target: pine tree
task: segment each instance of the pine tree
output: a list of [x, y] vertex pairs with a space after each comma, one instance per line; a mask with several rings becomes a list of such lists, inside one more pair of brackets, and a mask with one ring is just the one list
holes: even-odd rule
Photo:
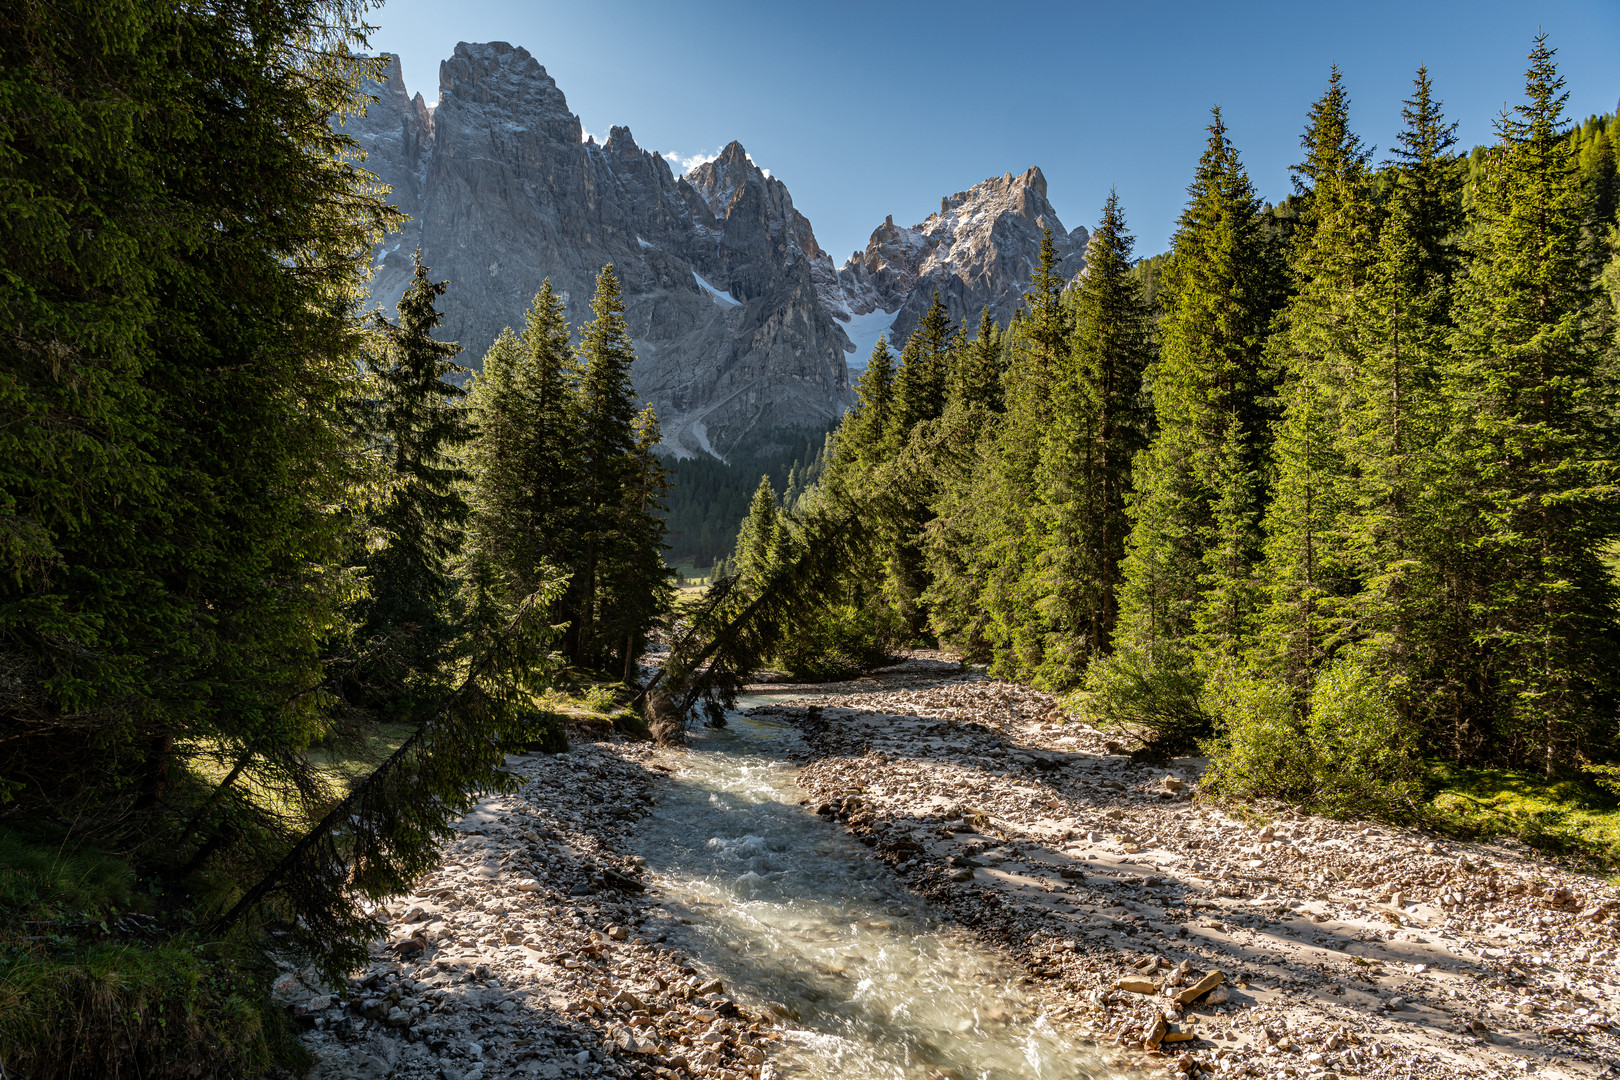
[[1406, 125], [1397, 137], [1395, 187], [1391, 202], [1405, 216], [1407, 230], [1421, 255], [1418, 271], [1435, 284], [1449, 283], [1457, 265], [1456, 238], [1463, 225], [1462, 187], [1466, 163], [1452, 151], [1456, 144], [1456, 124], [1444, 121], [1441, 102], [1436, 99], [1426, 66], [1417, 69], [1412, 96], [1404, 101], [1402, 115]]
[[1028, 291], [1024, 295], [1027, 314], [1008, 329], [1013, 358], [1003, 381], [1006, 409], [985, 492], [983, 564], [988, 568], [982, 599], [987, 617], [984, 634], [992, 652], [992, 669], [1000, 675], [1019, 678], [1040, 668], [1045, 639], [1036, 605], [1041, 597], [1034, 570], [1039, 556], [1039, 536], [1030, 519], [1038, 501], [1037, 482], [1041, 447], [1052, 420], [1054, 384], [1068, 365], [1072, 319], [1064, 301], [1064, 282], [1058, 270], [1059, 260], [1051, 235], [1047, 229]]
[[739, 530], [738, 538], [732, 561], [746, 588], [756, 589], [766, 581], [775, 568], [779, 551], [780, 528], [775, 494], [768, 475], [763, 475], [752, 499], [748, 513]]
[[621, 679], [630, 686], [636, 682], [636, 664], [646, 645], [649, 632], [670, 608], [674, 596], [672, 580], [674, 572], [665, 563], [665, 497], [669, 488], [668, 473], [656, 453], [662, 437], [655, 410], [649, 404], [633, 419], [632, 471], [618, 511], [619, 528], [612, 561], [608, 564], [600, 625], [602, 636], [616, 645]]
[[1263, 359], [1266, 336], [1278, 298], [1275, 263], [1261, 220], [1260, 205], [1216, 108], [1164, 275], [1159, 354], [1148, 375], [1158, 423], [1158, 433], [1133, 472], [1132, 526], [1120, 599], [1120, 645], [1145, 658], [1190, 651], [1230, 656], [1238, 653], [1250, 632], [1255, 602], [1253, 570], [1260, 558], [1260, 519], [1265, 503], [1265, 467], [1271, 421], [1272, 376]]
[[611, 602], [620, 590], [612, 572], [628, 556], [623, 547], [635, 544], [637, 529], [625, 529], [625, 500], [637, 473], [637, 446], [635, 442], [635, 391], [630, 383], [630, 366], [636, 362], [617, 277], [610, 263], [596, 277], [596, 295], [591, 298], [591, 318], [580, 337], [576, 412], [581, 423], [576, 446], [582, 481], [577, 569], [569, 583], [569, 660], [584, 666], [603, 670], [623, 643], [618, 632], [607, 628], [612, 621]]
[[1615, 225], [1620, 209], [1620, 168], [1617, 164], [1613, 143], [1608, 133], [1604, 132], [1598, 137], [1596, 151], [1592, 154], [1590, 167], [1585, 173], [1585, 194], [1591, 227], [1599, 236], [1603, 236]]
[[869, 465], [886, 458], [890, 451], [890, 433], [896, 425], [896, 398], [894, 357], [885, 338], [880, 336], [871, 353], [865, 370], [855, 384], [858, 404], [844, 418], [838, 431], [838, 460], [841, 468], [850, 469], [862, 464]]
[[1041, 548], [1036, 565], [1039, 606], [1047, 630], [1039, 679], [1051, 687], [1065, 687], [1077, 683], [1091, 659], [1110, 651], [1117, 614], [1116, 602], [1128, 525], [1125, 509], [1133, 458], [1146, 445], [1147, 417], [1142, 396], [1142, 377], [1151, 355], [1151, 316], [1130, 266], [1134, 240], [1127, 231], [1116, 192], [1111, 192], [1087, 250], [1086, 271], [1075, 293], [1073, 338], [1069, 361], [1054, 388], [1053, 423], [1045, 441], [1039, 473]]
[[498, 336], [484, 356], [482, 366], [469, 385], [466, 402], [474, 433], [464, 457], [470, 478], [467, 495], [469, 514], [466, 542], [468, 561], [478, 563], [480, 587], [489, 594], [483, 599], [498, 606], [507, 590], [497, 587], [503, 569], [524, 561], [519, 553], [530, 531], [521, 495], [525, 484], [523, 461], [524, 411], [516, 385], [524, 345], [508, 327]]
[[1345, 381], [1339, 435], [1348, 504], [1344, 534], [1359, 592], [1344, 610], [1351, 634], [1362, 642], [1361, 662], [1380, 672], [1407, 732], [1426, 732], [1431, 745], [1449, 741], [1454, 752], [1475, 708], [1477, 655], [1470, 639], [1468, 612], [1473, 606], [1456, 562], [1464, 522], [1455, 509], [1439, 449], [1451, 420], [1441, 375], [1450, 361], [1445, 346], [1451, 330], [1452, 282], [1458, 266], [1456, 238], [1462, 227], [1462, 163], [1452, 152], [1455, 124], [1446, 124], [1425, 70], [1418, 69], [1391, 178], [1394, 185], [1366, 283], [1351, 300], [1349, 318], [1356, 338], [1356, 360]]
[[1001, 366], [1002, 345], [1000, 328], [991, 317], [989, 307], [982, 308], [977, 334], [961, 350], [959, 360], [952, 370], [947, 399], [953, 403], [977, 403], [992, 411], [1000, 412], [1002, 407]]
[[1375, 253], [1377, 222], [1367, 152], [1349, 126], [1349, 100], [1336, 65], [1324, 96], [1313, 105], [1303, 142], [1307, 160], [1296, 168], [1296, 188], [1306, 196], [1289, 268], [1296, 292], [1279, 318], [1280, 329], [1270, 344], [1284, 375], [1283, 414], [1274, 449], [1275, 491], [1265, 521], [1265, 565], [1262, 572], [1268, 600], [1259, 631], [1262, 659], [1306, 700], [1316, 672], [1344, 639], [1349, 620], [1344, 606], [1359, 590], [1346, 535], [1350, 495], [1345, 486], [1350, 474], [1340, 436], [1345, 432], [1348, 388], [1362, 365], [1363, 331], [1356, 320], [1358, 294], [1367, 286]]
[[1551, 773], [1571, 760], [1599, 732], [1599, 698], [1612, 687], [1612, 658], [1617, 641], [1614, 613], [1615, 586], [1599, 555], [1619, 529], [1612, 496], [1616, 450], [1612, 385], [1600, 375], [1603, 343], [1590, 332], [1599, 299], [1581, 246], [1585, 209], [1569, 144], [1562, 129], [1566, 93], [1544, 35], [1537, 38], [1526, 77], [1527, 100], [1502, 118], [1477, 204], [1478, 222], [1470, 240], [1471, 266], [1459, 292], [1455, 347], [1461, 363], [1456, 391], [1466, 425], [1458, 434], [1457, 466], [1470, 487], [1469, 508], [1479, 523], [1468, 559], [1484, 593], [1476, 637], [1490, 652], [1499, 702], [1495, 733], [1499, 750]]
[[472, 512], [469, 530], [470, 544], [489, 564], [503, 602], [510, 608], [540, 588], [545, 576], [541, 566], [571, 572], [578, 547], [573, 538], [580, 524], [580, 483], [571, 445], [579, 424], [569, 383], [574, 373], [568, 327], [562, 305], [547, 279], [528, 310], [523, 337], [504, 331], [485, 356], [482, 372], [473, 382], [468, 405], [479, 433], [469, 449], [468, 462], [473, 478], [469, 496]]
[[897, 430], [902, 441], [918, 423], [938, 417], [944, 410], [957, 337], [957, 331], [936, 291], [929, 307], [903, 349], [894, 385]]
[[387, 667], [369, 672], [384, 683], [361, 697], [371, 704], [412, 711], [434, 704], [433, 693], [447, 685], [449, 648], [457, 632], [450, 601], [455, 591], [449, 563], [459, 553], [468, 508], [458, 484], [467, 478], [456, 456], [471, 433], [461, 401], [465, 391], [446, 379], [465, 370], [452, 362], [460, 346], [436, 341], [430, 336], [443, 320], [434, 305], [448, 283], [431, 281], [418, 256], [413, 279], [399, 302], [396, 324], [377, 317], [384, 344], [373, 372], [379, 389], [376, 410], [379, 437], [392, 481], [391, 490], [370, 518], [375, 537], [364, 563], [370, 593], [357, 609], [363, 639], [383, 640]]

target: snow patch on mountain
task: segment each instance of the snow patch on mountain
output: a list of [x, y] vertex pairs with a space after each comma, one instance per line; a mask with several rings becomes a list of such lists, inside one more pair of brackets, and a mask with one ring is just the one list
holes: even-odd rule
[[712, 297], [714, 301], [722, 306], [733, 307], [740, 306], [741, 302], [736, 299], [727, 291], [720, 290], [705, 279], [694, 270], [693, 276], [697, 284]]
[[859, 370], [864, 370], [868, 360], [879, 339], [887, 335], [899, 314], [899, 308], [887, 312], [879, 308], [865, 314], [850, 316], [847, 321], [840, 321], [841, 326], [851, 343], [851, 349], [846, 359], [850, 367]]

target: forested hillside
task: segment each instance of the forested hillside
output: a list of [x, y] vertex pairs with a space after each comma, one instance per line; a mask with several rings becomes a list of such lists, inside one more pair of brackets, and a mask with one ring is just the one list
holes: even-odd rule
[[[871, 510], [873, 563], [831, 590], [822, 619], [878, 651], [900, 641], [944, 642], [1006, 677], [1062, 692], [1088, 718], [1135, 734], [1150, 755], [1202, 749], [1212, 757], [1211, 790], [1349, 814], [1414, 815], [1437, 763], [1607, 784], [1615, 769], [1619, 629], [1613, 561], [1620, 530], [1616, 302], [1620, 297], [1614, 116], [1571, 124], [1552, 49], [1542, 37], [1531, 52], [1523, 99], [1499, 119], [1495, 144], [1463, 154], [1426, 70], [1418, 70], [1388, 157], [1377, 161], [1355, 128], [1348, 89], [1337, 68], [1306, 115], [1292, 194], [1274, 207], [1262, 202], [1216, 108], [1169, 254], [1137, 262], [1121, 201], [1111, 194], [1090, 242], [1085, 275], [1065, 288], [1050, 245], [1010, 325], [953, 326], [938, 305], [896, 357], [880, 343], [858, 385], [860, 402], [832, 437], [824, 476], [795, 513], [761, 490], [740, 537], [734, 564], [760, 597], [817, 556], [802, 540], [849, 506]], [[844, 633], [839, 655], [861, 654]]]

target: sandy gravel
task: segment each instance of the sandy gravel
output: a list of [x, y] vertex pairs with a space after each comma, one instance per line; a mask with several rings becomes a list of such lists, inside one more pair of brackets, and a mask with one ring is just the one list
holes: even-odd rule
[[[914, 659], [810, 701], [755, 710], [802, 725], [813, 752], [800, 777], [811, 808], [862, 837], [915, 890], [987, 942], [1013, 953], [1057, 1016], [1114, 1052], [1120, 1065], [1147, 1058], [1181, 1074], [1208, 1076], [1577, 1077], [1620, 1072], [1620, 972], [1616, 924], [1620, 891], [1593, 877], [1568, 872], [1518, 847], [1458, 843], [1411, 830], [1333, 821], [1278, 808], [1271, 813], [1225, 808], [1195, 797], [1203, 761], [1183, 758], [1161, 768], [1132, 763], [1104, 734], [1062, 716], [1048, 695], [979, 676], [941, 659]], [[1219, 987], [1184, 1002], [1219, 973]]]

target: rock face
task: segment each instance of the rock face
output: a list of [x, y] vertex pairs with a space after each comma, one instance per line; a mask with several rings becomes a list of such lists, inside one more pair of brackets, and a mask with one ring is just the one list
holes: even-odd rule
[[834, 273], [829, 262], [818, 268], [816, 278], [823, 306], [838, 319], [857, 350], [849, 360], [861, 366], [880, 332], [887, 330], [892, 341], [904, 341], [938, 292], [953, 318], [976, 324], [982, 307], [988, 305], [994, 318], [1005, 325], [1019, 306], [1038, 260], [1043, 231], [1049, 228], [1062, 261], [1060, 270], [1070, 280], [1082, 270], [1089, 233], [1082, 225], [1067, 233], [1048, 201], [1046, 180], [1037, 166], [1021, 174], [992, 177], [967, 190], [941, 199], [940, 211], [912, 228], [896, 226], [891, 216], [873, 232], [865, 251], [857, 251]]
[[781, 181], [765, 176], [735, 141], [715, 160], [678, 179], [661, 156], [638, 148], [627, 127], [613, 127], [605, 145], [586, 139], [561, 90], [527, 50], [498, 42], [459, 45], [441, 66], [438, 99], [432, 106], [406, 92], [398, 57], [390, 57], [384, 82], [368, 88], [378, 103], [344, 128], [368, 153], [367, 166], [393, 188], [392, 201], [413, 218], [379, 247], [371, 299], [390, 310], [411, 278], [411, 253], [419, 247], [434, 276], [452, 282], [443, 299], [444, 337], [466, 347], [461, 361], [475, 367], [503, 326], [522, 326], [524, 312], [545, 277], [564, 295], [575, 327], [587, 321], [597, 271], [612, 262], [621, 280], [638, 359], [633, 374], [638, 395], [658, 408], [667, 451], [683, 455], [773, 448], [790, 432], [829, 427], [851, 402], [844, 333], [821, 299], [837, 282], [830, 263]]

